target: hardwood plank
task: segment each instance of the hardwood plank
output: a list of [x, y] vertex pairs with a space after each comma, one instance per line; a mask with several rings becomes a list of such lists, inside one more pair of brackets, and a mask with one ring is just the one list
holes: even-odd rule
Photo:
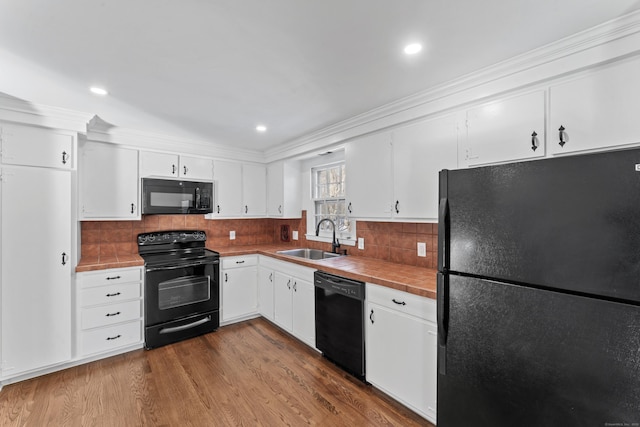
[[318, 425], [349, 426], [432, 426], [427, 421], [382, 393], [347, 374], [316, 352], [262, 318], [220, 328], [213, 333], [149, 351], [139, 350], [7, 386], [0, 393], [0, 426], [177, 426], [281, 426]]

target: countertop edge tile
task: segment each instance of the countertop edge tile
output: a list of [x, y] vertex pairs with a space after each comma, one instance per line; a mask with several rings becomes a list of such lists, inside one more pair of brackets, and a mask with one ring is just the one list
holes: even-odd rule
[[[350, 256], [318, 260], [309, 260], [275, 253], [280, 250], [292, 249], [292, 246], [264, 245], [250, 245], [246, 246], [209, 248], [219, 253], [221, 257], [226, 257], [258, 254], [307, 267], [313, 268], [352, 279], [371, 283], [432, 299], [436, 299], [436, 270], [422, 267], [412, 266], [358, 256]], [[96, 257], [81, 259], [74, 271], [78, 272], [94, 271], [111, 268], [121, 268], [145, 265], [144, 261], [138, 254], [128, 254], [120, 259], [112, 257], [102, 260]]]

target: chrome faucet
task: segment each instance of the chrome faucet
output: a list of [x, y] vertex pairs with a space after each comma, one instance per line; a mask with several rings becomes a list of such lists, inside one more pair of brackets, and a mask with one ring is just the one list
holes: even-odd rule
[[338, 253], [337, 251], [340, 246], [338, 239], [336, 239], [336, 233], [335, 235], [336, 226], [334, 221], [328, 218], [324, 218], [318, 222], [316, 229], [316, 236], [319, 236], [320, 226], [324, 221], [327, 221], [331, 223], [333, 227], [332, 246], [332, 253]]

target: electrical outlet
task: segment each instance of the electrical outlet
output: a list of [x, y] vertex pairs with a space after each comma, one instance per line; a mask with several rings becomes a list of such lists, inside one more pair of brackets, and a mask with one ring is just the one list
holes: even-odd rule
[[358, 238], [358, 249], [363, 250], [364, 250], [364, 238]]
[[231, 240], [235, 240], [236, 238], [236, 232], [234, 231], [230, 231], [229, 234], [229, 239]]
[[294, 231], [296, 230], [292, 231], [292, 239], [294, 240], [298, 240], [298, 231]]
[[418, 242], [417, 245], [417, 253], [419, 257], [426, 257], [426, 243], [424, 242]]

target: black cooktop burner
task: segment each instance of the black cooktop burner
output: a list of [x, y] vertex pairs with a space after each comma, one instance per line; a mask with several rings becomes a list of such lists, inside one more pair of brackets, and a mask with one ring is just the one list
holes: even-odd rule
[[220, 258], [217, 252], [205, 248], [206, 236], [205, 231], [183, 230], [169, 231], [146, 233], [139, 234], [137, 239], [138, 243], [139, 253], [143, 258], [147, 267], [152, 266], [170, 266], [203, 262], [212, 262]]

